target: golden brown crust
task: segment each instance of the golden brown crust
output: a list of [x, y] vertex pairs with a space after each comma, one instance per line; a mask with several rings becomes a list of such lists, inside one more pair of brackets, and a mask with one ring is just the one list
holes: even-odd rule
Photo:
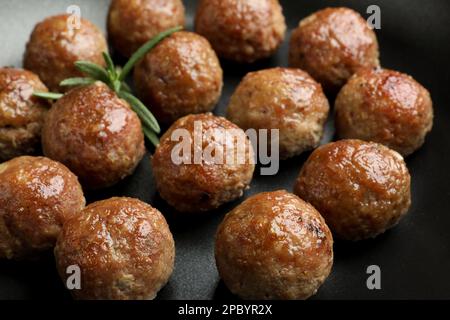
[[410, 76], [392, 70], [372, 69], [363, 69], [356, 73], [341, 90], [335, 102], [337, 132], [341, 138], [353, 138], [381, 143], [393, 149], [406, 156], [414, 152], [424, 143], [426, 134], [431, 130], [433, 122], [433, 108], [430, 93]]
[[146, 42], [151, 39], [159, 33], [173, 27], [185, 25], [185, 10], [181, 0], [113, 0], [111, 3], [108, 16], [108, 36], [114, 48], [118, 50], [122, 56], [129, 57]]
[[302, 168], [294, 188], [294, 193], [310, 203], [321, 213], [330, 228], [337, 237], [349, 240], [357, 240], [375, 237], [397, 224], [402, 217], [407, 213], [411, 203], [410, 188], [410, 176], [402, 156], [396, 152], [380, 144], [355, 140], [342, 140], [319, 147], [313, 152]]
[[93, 203], [88, 206], [77, 216], [67, 222], [64, 226], [55, 248], [55, 255], [60, 276], [65, 281], [68, 276], [66, 272], [68, 266], [76, 265], [81, 269], [81, 289], [72, 291], [73, 296], [78, 299], [153, 299], [157, 293], [167, 282], [173, 270], [175, 253], [174, 240], [165, 219], [161, 213], [149, 205], [136, 199], [126, 198], [113, 198]]
[[45, 114], [49, 105], [46, 100], [37, 98], [32, 95], [33, 91], [47, 92], [48, 91], [44, 84], [40, 81], [39, 77], [33, 73], [22, 69], [8, 68], [0, 68], [0, 162], [8, 160], [21, 155], [35, 153], [39, 147], [41, 130]]
[[70, 15], [56, 15], [48, 18], [36, 25], [27, 44], [24, 59], [24, 67], [36, 73], [51, 91], [60, 91], [63, 89], [58, 85], [61, 81], [70, 77], [83, 76], [75, 67], [74, 63], [79, 60], [86, 60], [103, 66], [105, 63], [102, 56], [102, 52], [108, 52], [106, 40], [100, 30], [88, 20], [81, 18], [80, 29], [69, 29], [68, 19]]
[[[242, 196], [244, 191], [250, 185], [255, 165], [248, 160], [253, 156], [253, 149], [249, 140], [243, 131], [226, 119], [209, 114], [187, 115], [176, 121], [163, 136], [152, 158], [152, 166], [157, 188], [161, 197], [180, 212], [201, 212], [211, 210], [223, 204]], [[171, 137], [173, 132], [178, 129], [185, 129], [189, 132], [191, 141], [194, 137], [194, 127], [196, 122], [202, 124], [202, 146], [191, 146], [190, 151], [187, 155], [191, 157], [191, 164], [177, 164], [172, 161], [172, 153], [175, 146], [181, 143], [177, 141], [172, 141]], [[226, 153], [234, 152], [245, 160], [242, 164], [237, 161], [220, 164], [202, 159], [201, 164], [194, 163], [194, 149], [207, 153], [210, 143], [214, 147], [216, 156], [226, 158]], [[217, 134], [213, 137], [207, 135], [207, 130], [222, 130], [225, 129], [233, 129], [243, 143], [221, 134]]]
[[282, 8], [277, 0], [260, 0], [256, 1], [240, 0], [202, 0], [198, 7], [195, 20], [195, 31], [208, 39], [220, 57], [244, 63], [250, 63], [273, 55], [284, 39], [286, 28], [285, 19], [282, 12]]
[[232, 292], [245, 299], [305, 299], [314, 294], [330, 273], [333, 261], [333, 239], [331, 233], [320, 214], [313, 207], [296, 196], [283, 190], [278, 191], [261, 193], [249, 198], [226, 215], [217, 232], [215, 252], [217, 266], [221, 277]]
[[134, 78], [136, 89], [140, 97], [156, 116], [159, 121], [170, 124], [179, 118], [188, 114], [207, 112], [212, 110], [219, 100], [223, 84], [223, 72], [216, 54], [206, 39], [192, 32], [177, 32], [164, 40], [142, 59], [135, 69]]
[[94, 84], [71, 90], [55, 103], [48, 113], [42, 132], [42, 142], [44, 154], [67, 165], [79, 178], [83, 186], [93, 189], [107, 187], [113, 185], [132, 173], [145, 153], [144, 138], [140, 121], [138, 117], [131, 109], [127, 102], [118, 98], [116, 94], [104, 84], [99, 81]]
[[70, 218], [78, 215], [85, 205], [85, 201], [81, 187], [76, 176], [63, 165], [44, 157], [37, 157], [23, 156], [0, 164], [0, 258], [10, 258], [19, 259], [33, 255], [38, 252], [52, 248], [63, 224]]
[[314, 13], [301, 21], [298, 28], [293, 31], [290, 42], [289, 66], [301, 68], [306, 71], [322, 85], [326, 91], [335, 92], [361, 67], [375, 67], [379, 65], [379, 55], [377, 38], [374, 32], [368, 26], [366, 21], [354, 10], [347, 8], [327, 8]]
[[247, 74], [232, 96], [227, 111], [227, 118], [245, 130], [250, 128], [259, 129], [279, 129], [279, 145], [280, 157], [283, 159], [297, 155], [318, 145], [323, 134], [323, 127], [328, 115], [329, 107], [328, 101], [322, 90], [321, 86], [305, 72], [299, 69], [275, 68]]

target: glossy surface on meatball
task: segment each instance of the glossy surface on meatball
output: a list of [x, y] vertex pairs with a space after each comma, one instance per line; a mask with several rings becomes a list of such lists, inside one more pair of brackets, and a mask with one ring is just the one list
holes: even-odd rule
[[[188, 115], [176, 121], [163, 136], [152, 158], [152, 167], [157, 189], [161, 197], [180, 212], [187, 212], [196, 213], [214, 209], [225, 203], [241, 197], [251, 181], [254, 169], [253, 149], [249, 140], [242, 130], [224, 118], [215, 116], [211, 114]], [[183, 147], [187, 143], [187, 149]]]
[[217, 103], [221, 94], [223, 83], [223, 72], [216, 54], [206, 39], [192, 32], [177, 32], [164, 40], [145, 56], [135, 68], [134, 77], [134, 82], [139, 96], [155, 115], [160, 122], [170, 124], [185, 115], [211, 111]]
[[362, 67], [375, 67], [379, 65], [379, 54], [377, 38], [373, 30], [369, 28], [366, 21], [354, 10], [347, 8], [326, 8], [315, 13], [300, 21], [298, 28], [293, 31], [290, 42], [289, 63], [290, 67], [297, 67], [306, 71], [319, 82], [320, 82], [326, 91], [336, 93], [357, 70]]
[[44, 92], [48, 91], [44, 84], [40, 81], [39, 77], [33, 73], [22, 69], [8, 68], [0, 68], [0, 162], [8, 160], [21, 155], [36, 153], [40, 146], [41, 129], [47, 109], [50, 106], [46, 100], [40, 99], [33, 96], [33, 91], [39, 91]]
[[90, 204], [76, 217], [65, 224], [56, 245], [55, 254], [59, 273], [64, 282], [68, 276], [66, 272], [67, 267], [74, 265], [78, 266], [81, 272], [81, 290], [72, 290], [73, 296], [78, 299], [153, 299], [157, 293], [167, 282], [173, 270], [175, 253], [174, 240], [164, 217], [160, 212], [144, 202], [130, 198], [112, 198]]
[[294, 188], [294, 193], [310, 203], [319, 211], [332, 231], [337, 237], [348, 240], [360, 240], [374, 237], [384, 232], [398, 223], [407, 212], [411, 204], [410, 185], [410, 175], [402, 156], [396, 152], [380, 144], [355, 140], [342, 140], [319, 147], [313, 152], [302, 168]]
[[129, 57], [146, 42], [154, 37], [159, 33], [173, 27], [185, 25], [185, 10], [181, 0], [113, 0], [111, 3], [108, 16], [108, 36], [114, 48], [123, 56]]
[[269, 57], [274, 54], [284, 39], [286, 28], [285, 19], [282, 12], [282, 8], [277, 0], [201, 0], [198, 6], [195, 21], [195, 31], [204, 36], [210, 41], [213, 47], [220, 57], [242, 63], [251, 63], [261, 59]]
[[62, 226], [68, 219], [78, 215], [85, 205], [85, 201], [81, 187], [76, 176], [63, 165], [44, 157], [38, 157], [22, 156], [0, 164], [0, 258], [19, 259], [33, 257], [39, 252], [50, 249], [54, 246]]
[[55, 103], [48, 113], [42, 132], [42, 143], [44, 154], [49, 157], [65, 164], [78, 176], [83, 186], [92, 189], [102, 188], [111, 186], [132, 173], [143, 156], [145, 151], [144, 140], [140, 119], [131, 109], [127, 102], [119, 98], [111, 89], [101, 82], [97, 82], [91, 85], [71, 90]]
[[88, 20], [81, 18], [79, 28], [72, 26], [72, 19], [70, 15], [56, 15], [48, 18], [36, 25], [27, 44], [24, 59], [24, 67], [36, 73], [51, 91], [60, 91], [63, 89], [58, 84], [63, 80], [70, 77], [83, 76], [75, 67], [74, 63], [79, 60], [89, 61], [101, 65], [105, 64], [101, 53], [108, 51], [106, 40], [100, 30]]
[[280, 157], [284, 159], [297, 155], [318, 145], [323, 134], [324, 125], [328, 115], [329, 107], [328, 101], [322, 90], [321, 86], [304, 71], [297, 69], [275, 68], [247, 74], [240, 84], [231, 98], [227, 111], [227, 118], [245, 130], [250, 128], [259, 129], [279, 129], [279, 147]]
[[425, 137], [432, 127], [433, 123], [433, 111], [432, 102], [429, 92], [411, 77], [405, 74], [390, 70], [376, 68], [378, 69], [364, 69], [355, 74], [341, 90], [335, 103], [337, 133], [342, 138], [352, 138], [366, 140], [381, 143], [393, 149], [406, 156], [418, 149], [425, 142]]
[[315, 293], [329, 275], [333, 262], [333, 239], [331, 233], [320, 214], [310, 205], [296, 196], [285, 191], [278, 191], [261, 193], [249, 198], [226, 215], [217, 232], [215, 252], [217, 266], [221, 277], [231, 292], [245, 299], [306, 299]]

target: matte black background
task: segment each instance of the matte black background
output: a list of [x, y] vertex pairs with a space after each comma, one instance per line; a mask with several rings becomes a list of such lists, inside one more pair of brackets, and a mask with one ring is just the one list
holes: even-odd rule
[[[331, 275], [313, 299], [450, 299], [450, 188], [449, 184], [450, 142], [447, 131], [449, 118], [449, 68], [447, 60], [450, 55], [450, 33], [449, 29], [450, 1], [391, 0], [381, 1], [331, 1], [283, 0], [282, 4], [290, 31], [300, 19], [315, 11], [328, 6], [347, 6], [355, 9], [367, 18], [366, 8], [373, 3], [381, 7], [382, 29], [377, 31], [381, 52], [381, 62], [383, 66], [410, 74], [430, 90], [434, 103], [435, 118], [433, 130], [422, 148], [406, 160], [412, 176], [412, 194], [413, 202], [410, 212], [398, 226], [375, 239], [355, 243], [335, 242], [335, 262]], [[216, 211], [199, 216], [177, 214], [161, 200], [155, 190], [147, 155], [134, 174], [112, 189], [87, 195], [88, 202], [116, 195], [137, 197], [159, 208], [167, 218], [175, 238], [177, 254], [175, 270], [168, 284], [159, 294], [157, 299], [235, 299], [220, 281], [215, 267], [213, 249], [215, 231], [225, 213], [244, 199], [226, 205]], [[0, 299], [71, 299], [56, 273], [51, 251], [39, 261], [29, 262], [0, 262]], [[230, 96], [242, 77], [249, 71], [276, 66], [287, 66], [288, 35], [282, 47], [274, 58], [252, 66], [239, 66], [226, 62], [222, 63], [225, 73], [225, 84], [223, 96], [214, 113], [223, 115]], [[279, 173], [275, 176], [260, 176], [257, 169], [250, 191], [246, 192], [246, 197], [259, 192], [280, 189], [292, 190], [293, 182], [308, 154], [281, 163]], [[381, 290], [368, 290], [366, 286], [366, 268], [373, 264], [379, 265], [382, 273]], [[197, 1], [185, 1], [190, 31]], [[334, 132], [332, 118], [327, 123], [323, 144], [332, 140]], [[74, 0], [74, 4], [81, 2], [86, 8], [88, 1]], [[334, 98], [330, 96], [332, 106]]]

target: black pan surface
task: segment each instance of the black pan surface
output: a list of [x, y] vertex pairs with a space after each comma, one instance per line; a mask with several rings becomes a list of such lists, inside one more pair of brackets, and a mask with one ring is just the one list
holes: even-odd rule
[[[381, 53], [381, 63], [385, 67], [408, 73], [430, 90], [434, 104], [435, 118], [433, 131], [429, 135], [424, 146], [406, 160], [412, 176], [412, 206], [410, 212], [398, 226], [375, 239], [353, 243], [336, 241], [335, 246], [335, 262], [331, 275], [313, 299], [450, 299], [450, 169], [450, 140], [448, 131], [450, 116], [449, 82], [450, 32], [449, 23], [450, 1], [391, 0], [379, 1], [372, 0], [324, 1], [281, 0], [290, 30], [295, 27], [300, 19], [317, 10], [329, 6], [349, 6], [367, 17], [366, 8], [375, 3], [381, 8], [381, 30], [377, 30]], [[244, 199], [228, 204], [216, 211], [199, 216], [179, 215], [164, 203], [156, 193], [149, 162], [149, 153], [132, 176], [113, 188], [86, 195], [89, 202], [117, 195], [136, 197], [155, 206], [163, 212], [167, 218], [176, 241], [176, 266], [169, 283], [159, 294], [157, 299], [235, 299], [219, 279], [214, 260], [213, 246], [215, 230], [225, 214]], [[70, 4], [79, 4], [83, 16], [91, 20], [104, 30], [109, 0], [38, 1], [34, 0], [0, 1], [0, 65], [20, 66], [25, 43], [35, 23], [52, 14], [64, 12]], [[70, 295], [64, 288], [56, 272], [51, 252], [38, 261], [28, 262], [14, 262], [0, 261], [0, 299], [70, 299]], [[223, 95], [215, 111], [216, 114], [223, 115], [230, 96], [242, 77], [249, 71], [276, 66], [287, 66], [288, 36], [275, 58], [251, 66], [238, 66], [228, 62], [221, 62], [225, 72], [225, 85]], [[260, 176], [256, 173], [250, 189], [246, 192], [245, 197], [264, 191], [283, 189], [292, 190], [293, 183], [308, 154], [281, 163], [277, 176]], [[378, 265], [381, 270], [381, 290], [369, 290], [365, 284], [369, 275], [365, 271], [369, 265]], [[193, 18], [197, 0], [184, 0], [188, 16], [188, 29], [192, 30]], [[332, 117], [328, 121], [323, 143], [333, 140], [334, 131]], [[335, 98], [329, 97], [332, 105]]]

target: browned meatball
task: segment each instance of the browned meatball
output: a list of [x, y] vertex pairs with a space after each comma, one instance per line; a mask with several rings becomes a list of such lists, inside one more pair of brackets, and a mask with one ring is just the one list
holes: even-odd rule
[[379, 57], [378, 44], [375, 33], [368, 27], [367, 23], [357, 12], [348, 8], [326, 8], [315, 13], [300, 21], [298, 28], [293, 31], [290, 42], [289, 62], [290, 66], [300, 68], [306, 71], [319, 82], [323, 85], [324, 89], [329, 92], [337, 92], [354, 73], [361, 67], [374, 67], [379, 65]]
[[24, 67], [36, 73], [51, 91], [60, 91], [59, 83], [63, 80], [70, 77], [81, 76], [82, 74], [75, 68], [74, 63], [79, 60], [89, 61], [100, 65], [104, 65], [102, 52], [108, 52], [106, 40], [100, 30], [88, 20], [80, 18], [80, 28], [71, 28], [71, 24], [68, 23], [70, 15], [56, 15], [48, 18], [36, 25], [27, 44], [24, 59]]
[[303, 167], [294, 187], [294, 193], [310, 203], [321, 213], [330, 228], [337, 237], [348, 240], [357, 240], [375, 237], [397, 224], [407, 212], [411, 204], [410, 189], [410, 176], [402, 156], [396, 152], [380, 144], [355, 140], [342, 140], [319, 147], [313, 152]]
[[177, 32], [164, 40], [141, 60], [135, 69], [134, 80], [137, 91], [142, 100], [148, 105], [159, 121], [169, 125], [179, 118], [188, 114], [208, 112], [212, 110], [220, 98], [223, 84], [223, 73], [217, 56], [206, 39], [194, 33], [188, 32]]
[[111, 3], [108, 16], [108, 36], [114, 48], [118, 50], [122, 56], [129, 57], [146, 42], [151, 39], [159, 33], [167, 29], [178, 26], [183, 26], [185, 23], [185, 12], [183, 4], [181, 0], [113, 0]]
[[[254, 169], [253, 149], [251, 144], [244, 132], [226, 119], [209, 114], [188, 115], [175, 122], [163, 136], [152, 158], [152, 166], [157, 188], [161, 197], [180, 212], [202, 212], [216, 208], [225, 203], [241, 197], [251, 181]], [[185, 146], [188, 141], [187, 148], [180, 149], [180, 146]]]
[[79, 177], [83, 186], [92, 189], [102, 188], [111, 186], [132, 173], [145, 153], [144, 138], [140, 121], [127, 102], [119, 98], [111, 89], [101, 82], [97, 82], [91, 85], [74, 89], [70, 91], [55, 103], [48, 113], [42, 132], [42, 143], [44, 154], [49, 157], [65, 164]]
[[381, 143], [393, 149], [406, 156], [414, 152], [424, 143], [425, 137], [432, 127], [433, 121], [433, 110], [431, 97], [428, 91], [411, 77], [405, 74], [389, 70], [376, 68], [378, 69], [364, 69], [355, 74], [341, 90], [335, 102], [336, 117], [335, 117], [337, 132], [341, 138], [353, 138], [372, 141]]
[[251, 197], [226, 215], [217, 232], [215, 252], [217, 266], [221, 277], [231, 292], [245, 299], [305, 299], [315, 294], [330, 273], [333, 262], [333, 239], [331, 233], [320, 214], [309, 204], [287, 191], [278, 191], [261, 193]]
[[259, 129], [279, 129], [279, 147], [280, 157], [283, 159], [297, 155], [318, 145], [323, 134], [324, 125], [329, 111], [329, 103], [320, 85], [305, 72], [297, 69], [274, 68], [251, 73], [244, 78], [231, 98], [227, 111], [227, 118], [245, 130], [250, 128]]
[[48, 91], [44, 84], [40, 81], [39, 77], [31, 72], [25, 70], [12, 68], [0, 68], [0, 162], [5, 161], [24, 154], [35, 154], [40, 145], [40, 140], [41, 130], [45, 114], [49, 105], [45, 100], [39, 99], [33, 96], [33, 91], [40, 91], [44, 92]]
[[44, 157], [38, 157], [22, 156], [0, 164], [0, 258], [19, 259], [33, 256], [41, 251], [49, 249], [54, 246], [63, 224], [70, 218], [78, 215], [85, 205], [85, 201], [81, 187], [76, 176], [63, 165]]
[[195, 31], [208, 39], [220, 57], [242, 63], [251, 63], [261, 59], [269, 57], [274, 54], [284, 39], [286, 28], [285, 19], [282, 12], [282, 8], [277, 0], [201, 0], [198, 7], [195, 20]]
[[164, 217], [159, 211], [147, 204], [136, 199], [126, 198], [113, 198], [90, 204], [77, 216], [69, 221], [64, 225], [55, 249], [55, 256], [59, 273], [65, 283], [68, 276], [67, 271], [68, 266], [78, 266], [81, 273], [81, 289], [72, 291], [73, 296], [78, 299], [131, 299], [153, 299], [157, 293], [167, 282], [173, 270], [175, 253], [174, 240]]

